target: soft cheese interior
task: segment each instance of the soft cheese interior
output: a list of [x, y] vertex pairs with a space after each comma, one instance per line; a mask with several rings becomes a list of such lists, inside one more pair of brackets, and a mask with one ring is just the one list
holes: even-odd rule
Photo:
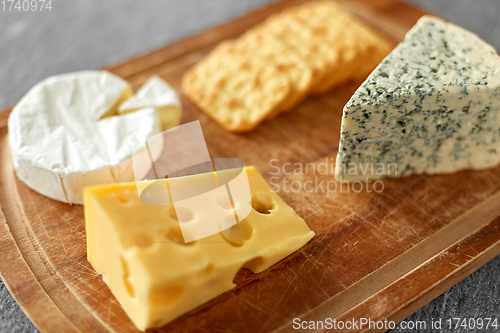
[[399, 177], [419, 173], [433, 174], [440, 173], [449, 173], [464, 169], [481, 169], [493, 167], [500, 161], [500, 58], [492, 47], [473, 34], [455, 25], [430, 16], [423, 16], [402, 41], [381, 63], [354, 94], [344, 108], [339, 149], [336, 167], [336, 178], [347, 180], [375, 179], [385, 176]]

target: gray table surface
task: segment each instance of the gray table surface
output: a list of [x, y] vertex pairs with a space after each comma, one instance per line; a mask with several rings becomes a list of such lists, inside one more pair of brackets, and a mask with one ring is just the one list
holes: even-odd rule
[[[0, 0], [0, 110], [13, 104], [34, 84], [49, 75], [86, 69], [97, 69], [162, 46], [211, 26], [216, 25], [272, 2], [272, 0], [151, 0], [147, 2], [130, 0], [107, 0], [67, 1], [53, 0], [51, 11], [33, 12], [4, 12]], [[429, 325], [431, 319], [496, 317], [500, 319], [500, 255], [448, 291], [406, 319], [408, 321], [425, 320]], [[500, 50], [500, 0], [406, 0], [473, 31]], [[0, 332], [38, 332], [10, 295], [4, 284], [0, 280]], [[393, 332], [412, 332], [417, 330], [397, 329]], [[451, 331], [466, 332], [471, 330], [459, 329]], [[428, 329], [421, 332], [432, 332]]]

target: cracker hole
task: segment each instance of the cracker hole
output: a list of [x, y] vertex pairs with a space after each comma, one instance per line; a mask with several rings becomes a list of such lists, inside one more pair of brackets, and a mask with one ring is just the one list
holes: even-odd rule
[[490, 149], [489, 148], [488, 152], [493, 155], [497, 155], [497, 150], [494, 148]]

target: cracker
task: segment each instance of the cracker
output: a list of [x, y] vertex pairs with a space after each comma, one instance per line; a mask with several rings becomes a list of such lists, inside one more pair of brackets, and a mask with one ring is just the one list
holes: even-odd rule
[[383, 59], [386, 56], [390, 53], [391, 49], [389, 43], [375, 35], [371, 35], [365, 31], [359, 34], [361, 36], [365, 36], [364, 48], [359, 57], [352, 62], [344, 66], [345, 70], [338, 73], [329, 80], [325, 82], [312, 93], [314, 94], [319, 94], [327, 91], [349, 80], [358, 80], [366, 78], [371, 72]]
[[390, 43], [383, 39], [377, 36], [374, 42], [376, 46], [374, 51], [354, 75], [353, 78], [355, 80], [363, 80], [367, 78], [367, 77], [378, 65], [391, 51], [393, 48]]
[[260, 59], [242, 52], [236, 47], [234, 41], [229, 41], [222, 44], [208, 56], [188, 72], [183, 78], [182, 86], [184, 93], [192, 99], [196, 104], [228, 130], [242, 132], [251, 130], [267, 117], [281, 107], [288, 97], [292, 90], [290, 80], [287, 74], [273, 66], [269, 66]]
[[[324, 80], [319, 83], [313, 93], [323, 92], [330, 89], [336, 83], [342, 82], [349, 74], [351, 71], [361, 64], [363, 60], [363, 56], [367, 55], [367, 51], [369, 44], [359, 35], [359, 25], [357, 21], [352, 18], [349, 14], [345, 13], [338, 15], [338, 8], [332, 8], [326, 5], [323, 9], [315, 14], [329, 18], [326, 29], [329, 33], [325, 40], [329, 43], [335, 43], [342, 50], [341, 55], [336, 67], [332, 68], [331, 71]], [[332, 15], [337, 15], [333, 20]]]
[[[258, 58], [262, 60], [266, 66], [272, 66], [286, 74], [290, 79], [292, 91], [287, 101], [277, 112], [277, 113], [291, 109], [309, 93], [313, 82], [313, 68], [289, 45], [266, 34], [255, 33], [251, 33], [245, 35], [236, 42], [236, 47], [240, 48], [241, 52], [246, 52], [249, 56]], [[268, 118], [275, 116], [275, 114], [271, 114]]]
[[254, 128], [263, 120], [272, 118], [280, 113], [291, 109], [310, 93], [321, 93], [350, 79], [365, 76], [389, 51], [388, 44], [369, 29], [331, 1], [316, 1], [288, 9], [271, 17], [236, 40], [224, 42], [190, 70], [183, 78], [183, 90], [195, 103], [226, 128], [233, 131], [248, 131]]
[[[323, 93], [348, 80], [365, 75], [366, 71], [372, 69], [389, 53], [386, 41], [381, 38], [365, 25], [354, 18], [348, 13], [341, 14], [338, 20], [341, 21], [344, 28], [339, 31], [335, 29], [328, 29], [332, 34], [330, 38], [340, 44], [343, 49], [340, 67], [335, 73], [332, 73], [322, 82], [318, 86], [313, 92], [315, 94]], [[338, 9], [326, 6], [317, 14], [327, 16], [338, 15]], [[340, 41], [337, 33], [342, 33], [342, 38]], [[360, 70], [363, 74], [357, 74]]]
[[297, 54], [306, 61], [313, 70], [313, 84], [310, 90], [313, 90], [319, 82], [325, 78], [325, 77], [337, 63], [341, 52], [336, 43], [325, 43], [328, 31], [326, 29], [326, 18], [319, 16], [308, 16], [307, 13], [300, 14], [310, 7], [314, 8], [319, 4], [315, 3], [311, 3], [303, 6], [289, 9], [282, 13], [273, 17], [260, 29], [260, 33], [270, 36], [287, 44], [294, 49]]

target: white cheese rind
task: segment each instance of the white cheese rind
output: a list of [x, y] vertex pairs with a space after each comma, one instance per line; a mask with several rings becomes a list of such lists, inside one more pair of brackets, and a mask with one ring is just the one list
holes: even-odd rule
[[117, 114], [117, 105], [131, 95], [131, 88], [125, 80], [105, 71], [85, 71], [51, 77], [35, 85], [14, 108], [9, 118], [9, 138], [14, 166], [20, 179], [32, 189], [55, 200], [79, 204], [83, 203], [83, 187], [87, 186], [135, 180], [130, 157], [134, 151], [144, 146], [147, 139], [161, 131], [160, 121], [155, 109], [146, 109], [121, 116], [112, 116]]
[[157, 76], [152, 76], [137, 92], [137, 93], [118, 106], [119, 113], [125, 113], [130, 112], [147, 107], [153, 107], [158, 111], [164, 130], [170, 129], [179, 125], [181, 120], [182, 108], [176, 91], [164, 80]]
[[449, 173], [464, 169], [481, 169], [493, 167], [500, 162], [500, 58], [492, 47], [470, 32], [436, 18], [425, 16], [412, 28], [403, 41], [373, 72], [354, 94], [344, 108], [335, 178], [349, 181], [380, 178], [384, 176], [402, 177], [412, 174], [426, 174]]

